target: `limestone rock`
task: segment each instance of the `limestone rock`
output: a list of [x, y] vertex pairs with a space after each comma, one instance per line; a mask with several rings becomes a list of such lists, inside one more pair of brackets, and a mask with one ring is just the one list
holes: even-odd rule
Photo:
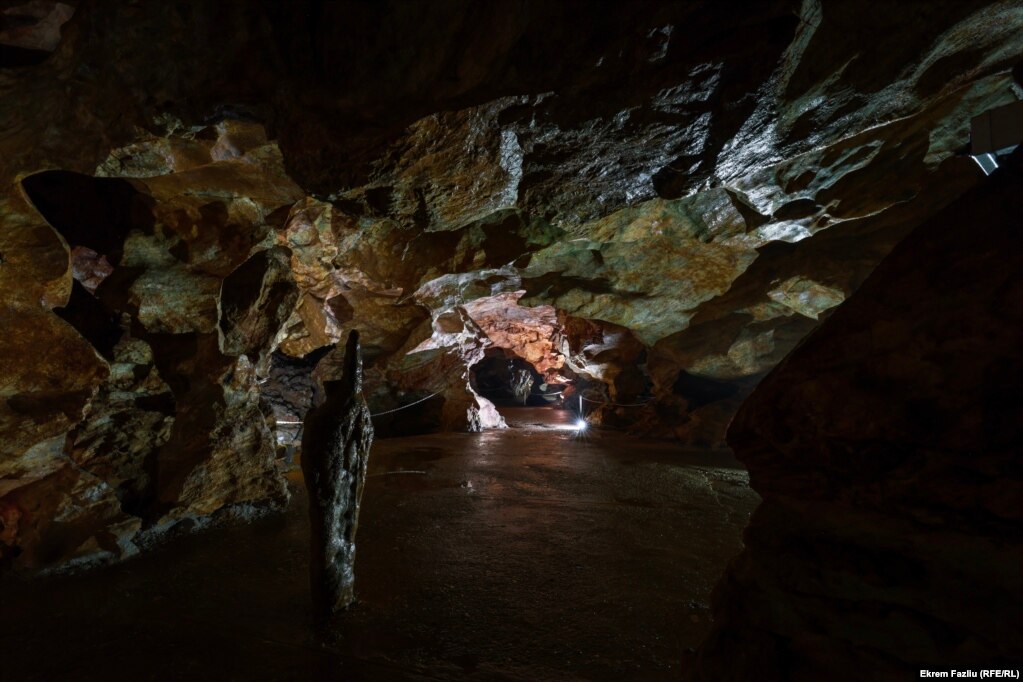
[[4, 67], [32, 65], [41, 62], [59, 46], [62, 26], [73, 16], [75, 9], [74, 5], [48, 0], [31, 0], [21, 3], [14, 3], [0, 11], [0, 58]]
[[[548, 381], [571, 379], [602, 403], [595, 418], [623, 427], [703, 444], [721, 444], [728, 420], [761, 378], [849, 297], [902, 237], [984, 179], [965, 153], [971, 116], [1023, 97], [1012, 75], [1023, 53], [1023, 17], [1017, 2], [899, 2], [873, 13], [841, 0], [771, 0], [735, 10], [720, 3], [637, 0], [585, 12], [567, 3], [370, 3], [68, 3], [28, 0], [3, 3], [0, 40], [0, 284], [8, 339], [0, 385], [4, 477], [5, 557], [39, 566], [93, 553], [111, 557], [176, 522], [283, 495], [257, 390], [275, 347], [298, 359], [338, 342], [354, 328], [363, 331], [367, 399], [375, 413], [417, 404], [377, 419], [379, 429], [471, 428], [498, 421], [470, 385], [470, 370], [489, 350], [527, 360]], [[74, 528], [44, 558], [45, 522], [59, 511]], [[109, 462], [96, 461], [100, 443], [112, 443]], [[151, 429], [150, 448], [135, 432]]]
[[[613, 38], [571, 73], [558, 69], [527, 93], [484, 98], [472, 77], [422, 96], [474, 102], [406, 118], [388, 130], [381, 125], [350, 145], [346, 161], [329, 164], [294, 135], [283, 144], [296, 154], [295, 172], [357, 218], [367, 240], [388, 221], [433, 264], [401, 286], [438, 319], [453, 307], [524, 291], [519, 304], [628, 329], [647, 349], [622, 364], [602, 363], [637, 395], [652, 392], [651, 408], [620, 417], [642, 431], [720, 444], [731, 413], [763, 375], [852, 291], [907, 230], [974, 185], [980, 176], [961, 154], [971, 116], [1018, 97], [1007, 71], [1021, 50], [1018, 9], [1006, 2], [931, 13], [912, 3], [867, 19], [840, 3], [760, 3], [755, 11], [725, 18], [702, 6], [664, 8], [629, 18], [650, 30]], [[512, 35], [529, 42], [561, 21], [557, 9], [530, 14], [500, 30], [492, 63], [520, 64]], [[517, 248], [491, 251], [466, 234], [505, 218]], [[913, 33], [913, 40], [880, 48], [855, 35]], [[288, 113], [324, 135], [333, 124], [316, 118], [316, 107]], [[330, 312], [305, 316], [310, 339], [333, 325]], [[440, 261], [432, 248], [446, 242], [467, 257]], [[387, 319], [387, 314], [350, 312], [348, 294], [340, 310], [356, 320]], [[421, 68], [430, 73], [439, 55], [425, 48]], [[365, 91], [363, 105], [399, 96]], [[390, 335], [388, 349], [397, 349], [407, 326]], [[343, 120], [338, 105], [311, 98]], [[588, 55], [590, 47], [572, 43], [562, 49]], [[687, 392], [693, 382], [720, 386]], [[464, 19], [451, 9], [445, 16], [456, 25]], [[498, 343], [516, 343], [509, 335], [498, 334]], [[321, 340], [339, 339], [340, 326]], [[349, 262], [379, 259], [366, 253]], [[481, 263], [502, 252], [506, 260]], [[699, 40], [687, 32], [700, 25]]]
[[[22, 184], [31, 205], [7, 199], [18, 210], [5, 218], [4, 234], [13, 237], [16, 256], [4, 274], [21, 277], [10, 306], [18, 306], [17, 323], [33, 321], [24, 331], [8, 336], [5, 404], [19, 417], [10, 422], [2, 465], [9, 481], [1, 497], [18, 523], [5, 529], [4, 559], [17, 568], [38, 569], [56, 564], [115, 560], [128, 556], [179, 521], [202, 520], [250, 505], [280, 504], [287, 496], [255, 390], [257, 368], [277, 341], [277, 331], [291, 312], [295, 295], [286, 255], [276, 247], [267, 251], [273, 212], [297, 198], [291, 184], [274, 179], [268, 168], [236, 157], [181, 173], [139, 179], [95, 178], [66, 171], [48, 171], [27, 177]], [[53, 256], [33, 263], [20, 247], [33, 220]], [[38, 305], [52, 300], [59, 305], [55, 315]], [[47, 415], [31, 416], [46, 404]], [[34, 509], [53, 509], [51, 514], [29, 512]], [[34, 421], [42, 431], [25, 428]], [[52, 262], [49, 272], [38, 266]]]
[[291, 355], [303, 355], [319, 347], [335, 343], [355, 326], [359, 327], [369, 360], [392, 353], [405, 342], [412, 330], [427, 316], [426, 312], [404, 299], [418, 283], [417, 270], [425, 270], [430, 264], [406, 257], [408, 236], [388, 221], [359, 222], [330, 205], [307, 198], [294, 206], [280, 238], [292, 252], [291, 265], [302, 297], [296, 313], [288, 323], [283, 349]]
[[280, 247], [276, 247], [256, 253], [225, 278], [221, 286], [219, 327], [221, 331], [223, 351], [229, 355], [247, 355], [260, 365], [266, 358], [259, 355], [274, 348], [277, 335], [294, 310], [298, 297], [298, 291], [291, 276], [288, 251]]
[[449, 431], [479, 432], [489, 429], [506, 428], [507, 424], [492, 402], [475, 391], [469, 383], [456, 383], [442, 393], [443, 405], [440, 420], [440, 428]]
[[1015, 612], [1023, 591], [1017, 566], [1021, 557], [1018, 458], [1023, 420], [1019, 388], [1023, 370], [1023, 265], [1016, 226], [1022, 207], [1023, 159], [1017, 154], [1009, 166], [920, 226], [895, 249], [853, 296], [762, 382], [739, 411], [728, 439], [750, 471], [751, 484], [764, 499], [745, 534], [745, 549], [720, 584], [715, 606], [715, 630], [694, 661], [691, 679], [740, 679], [766, 674], [791, 680], [891, 678], [910, 670], [1008, 665], [1022, 656], [1023, 622]]
[[374, 432], [366, 402], [362, 394], [362, 364], [358, 333], [353, 331], [349, 335], [345, 350], [344, 371], [340, 379], [323, 381], [323, 402], [312, 408], [306, 416], [302, 440], [302, 470], [308, 492], [311, 529], [310, 583], [315, 617], [323, 621], [354, 602], [354, 580], [355, 542], [362, 494]]
[[517, 303], [525, 292], [520, 290], [477, 299], [466, 304], [465, 309], [467, 314], [486, 336], [493, 347], [501, 348], [526, 361], [547, 380], [554, 382], [560, 379], [559, 372], [565, 364], [565, 359], [558, 347], [559, 323], [556, 309], [551, 306], [525, 307]]

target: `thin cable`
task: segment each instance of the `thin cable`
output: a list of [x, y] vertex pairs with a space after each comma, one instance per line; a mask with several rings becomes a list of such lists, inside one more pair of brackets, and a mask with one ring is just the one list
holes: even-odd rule
[[426, 401], [440, 394], [447, 389], [443, 389], [412, 403], [389, 410], [369, 415], [375, 417], [384, 415], [399, 411], [413, 406]]
[[590, 403], [621, 407], [636, 407], [643, 406], [652, 402], [654, 398], [648, 400], [640, 403], [626, 404], [616, 403], [608, 400], [600, 401], [593, 400], [584, 396], [580, 395], [580, 397]]
[[[414, 402], [394, 409], [376, 413], [370, 415], [370, 417], [376, 417], [396, 412], [413, 406], [426, 401], [442, 393], [445, 388], [432, 394]], [[301, 425], [305, 422], [299, 421], [276, 421], [276, 425]]]
[[371, 477], [375, 477], [391, 475], [412, 474], [424, 475], [428, 473], [427, 471], [423, 470], [398, 470], [396, 471], [392, 471], [376, 473], [367, 475], [367, 478]]

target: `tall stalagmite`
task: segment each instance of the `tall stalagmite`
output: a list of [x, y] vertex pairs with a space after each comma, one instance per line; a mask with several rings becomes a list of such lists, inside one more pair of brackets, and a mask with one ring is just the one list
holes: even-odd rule
[[363, 371], [358, 331], [349, 333], [345, 354], [344, 370], [340, 379], [322, 381], [324, 401], [308, 411], [305, 421], [302, 442], [302, 469], [308, 491], [311, 534], [310, 576], [314, 615], [320, 622], [354, 602], [354, 582], [355, 536], [369, 453], [374, 434], [369, 411], [362, 392]]

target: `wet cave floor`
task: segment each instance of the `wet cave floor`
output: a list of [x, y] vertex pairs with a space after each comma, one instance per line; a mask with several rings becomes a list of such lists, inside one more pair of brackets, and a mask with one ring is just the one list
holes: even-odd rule
[[83, 574], [0, 584], [0, 677], [4, 680], [665, 680], [679, 677], [681, 652], [698, 644], [708, 629], [710, 592], [727, 563], [740, 549], [742, 530], [758, 501], [741, 466], [725, 451], [686, 451], [671, 443], [638, 440], [621, 433], [590, 431], [581, 437], [564, 428], [571, 420], [569, 413], [543, 408], [502, 409], [512, 428], [478, 434], [443, 434], [377, 441], [374, 445], [357, 541], [357, 606], [340, 618], [337, 643], [321, 644], [308, 629], [305, 495], [296, 478], [290, 510], [243, 525], [226, 526], [172, 540], [146, 556]]

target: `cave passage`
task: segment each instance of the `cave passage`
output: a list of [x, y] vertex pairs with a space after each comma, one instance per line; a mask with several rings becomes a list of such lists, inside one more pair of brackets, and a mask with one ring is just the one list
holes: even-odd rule
[[[0, 0], [0, 680], [542, 680], [859, 682], [1023, 669], [1023, 83], [1023, 0], [884, 2], [878, 12], [850, 0], [717, 1], [629, 0], [620, 2], [263, 0], [257, 2]], [[356, 332], [363, 352], [357, 401], [339, 403], [331, 387], [355, 378], [339, 343]], [[318, 599], [319, 558], [333, 556], [344, 588]], [[354, 543], [355, 607], [314, 624], [316, 604], [349, 605]]]
[[358, 538], [356, 608], [343, 616], [337, 648], [322, 648], [310, 635], [306, 569], [306, 500], [299, 478], [291, 474], [293, 501], [286, 514], [181, 537], [136, 560], [98, 572], [36, 580], [0, 592], [0, 639], [23, 643], [5, 654], [4, 672], [17, 679], [100, 679], [114, 664], [125, 678], [146, 679], [156, 660], [172, 665], [180, 679], [460, 679], [474, 672], [483, 678], [614, 680], [677, 677], [681, 653], [697, 645], [709, 627], [709, 592], [730, 558], [740, 550], [740, 534], [758, 500], [741, 466], [725, 451], [697, 451], [602, 430], [582, 438], [556, 427], [570, 411], [528, 407], [501, 409], [512, 429], [385, 439], [374, 443]]
[[523, 406], [563, 406], [565, 399], [574, 392], [574, 380], [559, 376], [556, 381], [549, 381], [530, 363], [503, 349], [496, 348], [488, 351], [484, 358], [470, 368], [473, 388], [485, 398], [502, 407]]

